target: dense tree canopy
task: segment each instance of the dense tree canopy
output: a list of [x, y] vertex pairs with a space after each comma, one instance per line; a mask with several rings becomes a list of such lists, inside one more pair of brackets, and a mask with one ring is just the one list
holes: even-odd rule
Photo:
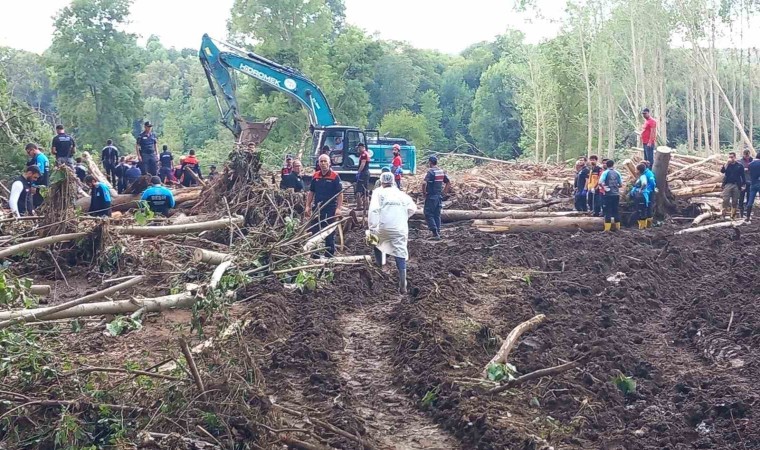
[[[759, 54], [736, 28], [754, 25], [758, 4], [749, 0], [668, 2], [661, 0], [594, 0], [578, 4], [569, 1], [562, 29], [557, 37], [535, 44], [526, 43], [521, 33], [509, 30], [489, 42], [474, 43], [458, 56], [414, 48], [407, 43], [381, 40], [346, 22], [343, 0], [235, 0], [229, 16], [227, 40], [302, 72], [322, 88], [340, 124], [380, 129], [381, 134], [409, 138], [424, 151], [468, 151], [506, 158], [519, 157], [565, 160], [588, 152], [610, 154], [637, 142], [641, 108], [650, 107], [659, 123], [659, 143], [682, 146], [694, 152], [713, 152], [742, 143], [743, 136], [758, 138], [757, 91]], [[100, 147], [108, 137], [131, 149], [141, 121], [151, 119], [162, 142], [180, 154], [194, 148], [206, 162], [222, 162], [232, 138], [219, 123], [218, 110], [196, 55], [197, 49], [168, 49], [153, 35], [140, 47], [134, 36], [122, 31], [129, 18], [130, 0], [74, 0], [56, 15], [54, 40], [43, 56], [8, 48], [0, 49], [0, 64], [6, 85], [0, 103], [4, 114], [14, 116], [12, 133], [0, 145], [18, 147], [26, 139], [38, 139], [47, 145], [54, 123], [64, 122], [80, 143]], [[278, 116], [277, 125], [264, 145], [273, 164], [286, 152], [297, 152], [306, 139], [307, 115], [295, 101], [242, 74], [236, 74], [239, 101], [243, 114], [254, 121]], [[731, 42], [729, 49], [715, 45], [720, 40]], [[531, 9], [531, 1], [522, 1], [518, 6]]]

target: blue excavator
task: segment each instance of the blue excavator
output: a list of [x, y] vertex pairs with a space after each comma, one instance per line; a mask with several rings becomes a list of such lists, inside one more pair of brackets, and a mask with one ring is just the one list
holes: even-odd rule
[[[271, 118], [264, 122], [249, 122], [240, 113], [235, 93], [236, 85], [233, 70], [243, 73], [297, 100], [308, 111], [309, 129], [312, 135], [311, 158], [311, 167], [315, 166], [316, 159], [324, 147], [328, 146], [332, 168], [346, 181], [352, 181], [358, 167], [358, 157], [353, 149], [361, 142], [366, 145], [371, 157], [370, 173], [373, 178], [378, 177], [382, 167], [391, 165], [393, 144], [401, 146], [402, 168], [404, 174], [416, 174], [416, 148], [406, 140], [399, 138], [381, 138], [377, 130], [364, 130], [352, 126], [338, 125], [326, 98], [318, 86], [296, 69], [284, 66], [260, 56], [225, 43], [218, 43], [204, 33], [199, 57], [220, 112], [222, 124], [232, 132], [237, 142], [242, 144], [253, 143], [257, 145], [262, 142], [277, 119]], [[223, 96], [217, 95], [220, 90]]]

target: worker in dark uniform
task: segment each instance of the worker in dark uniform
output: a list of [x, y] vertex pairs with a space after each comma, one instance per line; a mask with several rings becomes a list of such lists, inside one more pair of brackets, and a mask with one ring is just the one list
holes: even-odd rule
[[723, 210], [722, 214], [724, 217], [729, 216], [733, 221], [736, 215], [741, 187], [745, 185], [745, 176], [744, 167], [737, 161], [735, 152], [730, 152], [727, 163], [721, 169], [721, 173], [725, 174], [722, 184]]
[[34, 214], [34, 209], [32, 195], [32, 186], [39, 178], [41, 174], [36, 165], [26, 167], [24, 174], [20, 176], [12, 183], [9, 198], [9, 206], [14, 216], [19, 217]]
[[586, 189], [586, 185], [589, 174], [590, 171], [585, 157], [578, 159], [576, 166], [576, 175], [574, 184], [575, 208], [576, 211], [584, 212], [588, 211], [588, 203], [587, 201], [588, 193]]
[[142, 195], [141, 200], [147, 202], [150, 208], [154, 213], [161, 214], [165, 216], [169, 216], [169, 210], [175, 206], [175, 200], [172, 191], [163, 186], [159, 177], [154, 175], [151, 179], [152, 186], [145, 190]]
[[283, 176], [281, 180], [280, 187], [282, 189], [292, 189], [296, 192], [302, 192], [304, 188], [304, 184], [301, 176], [302, 164], [300, 160], [297, 159], [292, 162], [292, 166], [291, 171], [288, 175]]
[[108, 139], [105, 146], [101, 152], [101, 161], [104, 168], [104, 173], [107, 178], [113, 185], [118, 184], [114, 173], [119, 161], [119, 150], [113, 144], [113, 140]]
[[129, 166], [125, 172], [125, 189], [138, 180], [143, 174], [139, 167], [134, 160], [129, 162]]
[[359, 166], [357, 170], [355, 187], [355, 191], [357, 203], [357, 209], [360, 211], [364, 211], [368, 210], [369, 202], [369, 188], [370, 168], [369, 170], [370, 157], [364, 144], [360, 142], [356, 147], [356, 151], [359, 158]]
[[430, 156], [428, 161], [429, 169], [422, 185], [422, 192], [425, 197], [424, 212], [427, 224], [435, 240], [441, 240], [441, 215], [443, 199], [443, 195], [448, 192], [450, 185], [450, 181], [446, 173], [437, 166], [438, 160], [436, 156]]
[[97, 181], [97, 179], [91, 175], [86, 175], [84, 182], [90, 189], [91, 199], [88, 214], [92, 216], [111, 216], [111, 197], [109, 189], [104, 183]]
[[144, 124], [144, 131], [137, 137], [136, 149], [142, 168], [141, 167], [142, 172], [150, 174], [154, 176], [157, 175], [158, 143], [157, 137], [153, 131], [151, 122], [147, 121]]
[[592, 211], [594, 217], [602, 217], [602, 205], [603, 197], [599, 180], [603, 171], [603, 170], [598, 164], [598, 157], [592, 154], [589, 158], [590, 167], [586, 185], [586, 189], [588, 194], [588, 207], [590, 211]]
[[750, 223], [752, 209], [755, 200], [760, 194], [760, 158], [756, 158], [749, 165], [750, 194], [746, 207], [746, 224]]
[[78, 158], [75, 158], [76, 163], [75, 166], [75, 173], [78, 179], [83, 182], [87, 174], [87, 169], [85, 165], [83, 164], [82, 159], [81, 157], [76, 157]]
[[750, 149], [744, 149], [743, 156], [739, 161], [742, 165], [744, 169], [745, 182], [741, 189], [738, 205], [741, 217], [744, 217], [745, 213], [745, 201], [748, 200], [750, 194], [751, 184], [749, 174], [749, 166], [753, 160], [750, 154]]
[[64, 125], [56, 125], [56, 135], [52, 141], [51, 153], [56, 156], [56, 165], [64, 164], [68, 166], [73, 170], [74, 168], [74, 163], [73, 156], [76, 150], [76, 143], [72, 136], [65, 133]]
[[619, 231], [621, 227], [621, 216], [619, 211], [620, 193], [622, 186], [622, 176], [614, 167], [614, 160], [608, 159], [605, 164], [607, 168], [602, 174], [599, 181], [600, 189], [604, 190], [603, 196], [605, 204], [604, 211], [605, 216], [604, 231], [611, 231], [613, 227]]
[[162, 183], [167, 183], [171, 177], [171, 173], [174, 171], [173, 164], [173, 155], [169, 150], [167, 145], [163, 145], [162, 150], [159, 156], [160, 167], [159, 172], [159, 176]]
[[[326, 155], [320, 155], [319, 160], [320, 170], [314, 173], [313, 176], [305, 207], [305, 217], [310, 218], [312, 214], [313, 207], [317, 209], [318, 217], [313, 219], [314, 224], [310, 229], [311, 234], [316, 234], [322, 229], [330, 225], [339, 216], [343, 203], [343, 191], [340, 176], [330, 169], [330, 158]], [[325, 239], [325, 246], [327, 247], [326, 256], [331, 257], [335, 255], [335, 230]]]
[[119, 158], [119, 162], [114, 169], [114, 175], [117, 180], [117, 193], [122, 194], [127, 186], [126, 176], [126, 172], [130, 166], [126, 163], [126, 159], [123, 156]]
[[36, 144], [31, 143], [26, 145], [25, 149], [29, 158], [27, 163], [27, 167], [32, 166], [36, 166], [40, 172], [40, 176], [36, 181], [32, 183], [32, 187], [31, 191], [33, 200], [33, 204], [35, 209], [39, 207], [43, 203], [44, 199], [40, 191], [42, 187], [47, 187], [49, 180], [50, 165], [47, 156], [43, 153], [41, 151]]

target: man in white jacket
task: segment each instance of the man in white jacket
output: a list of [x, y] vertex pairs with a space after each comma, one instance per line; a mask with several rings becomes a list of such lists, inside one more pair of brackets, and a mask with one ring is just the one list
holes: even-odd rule
[[416, 204], [409, 196], [395, 187], [393, 174], [385, 171], [380, 178], [381, 188], [373, 191], [369, 208], [368, 221], [371, 238], [376, 240], [374, 251], [376, 261], [378, 265], [382, 265], [382, 253], [394, 256], [399, 273], [399, 292], [405, 294], [407, 289], [406, 272], [406, 261], [408, 257], [407, 245], [408, 239], [408, 220], [416, 211]]

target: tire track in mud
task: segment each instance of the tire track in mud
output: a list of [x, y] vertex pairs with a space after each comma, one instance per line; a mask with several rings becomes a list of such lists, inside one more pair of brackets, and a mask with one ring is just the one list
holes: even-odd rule
[[415, 449], [461, 449], [460, 442], [438, 426], [422, 412], [418, 410], [411, 400], [393, 384], [393, 369], [390, 360], [389, 326], [378, 319], [387, 316], [393, 305], [385, 304], [365, 307], [343, 315], [338, 319], [343, 328], [345, 348], [337, 357], [340, 374], [356, 399], [360, 402], [355, 404], [355, 411], [364, 421], [370, 435], [378, 441], [384, 449], [410, 450]]

